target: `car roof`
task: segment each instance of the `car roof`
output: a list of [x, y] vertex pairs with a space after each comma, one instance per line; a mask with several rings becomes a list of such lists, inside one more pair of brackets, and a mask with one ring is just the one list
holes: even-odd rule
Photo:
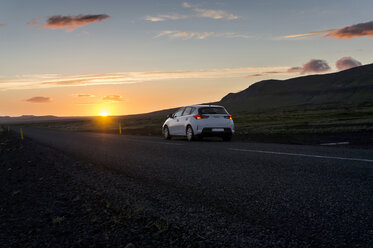
[[201, 104], [199, 105], [193, 105], [183, 106], [186, 107], [194, 107], [198, 108], [205, 107], [224, 107], [220, 105], [213, 105]]

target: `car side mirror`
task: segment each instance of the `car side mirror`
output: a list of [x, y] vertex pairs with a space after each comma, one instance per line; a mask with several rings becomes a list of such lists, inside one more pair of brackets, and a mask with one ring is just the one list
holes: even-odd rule
[[174, 118], [173, 114], [169, 114], [168, 113], [167, 118]]

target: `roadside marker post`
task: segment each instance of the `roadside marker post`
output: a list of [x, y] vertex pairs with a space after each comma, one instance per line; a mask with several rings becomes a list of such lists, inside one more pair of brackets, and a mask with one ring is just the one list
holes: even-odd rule
[[120, 123], [119, 125], [119, 133], [121, 136], [122, 132], [122, 128]]
[[20, 128], [20, 132], [21, 140], [24, 140], [23, 130], [24, 129]]

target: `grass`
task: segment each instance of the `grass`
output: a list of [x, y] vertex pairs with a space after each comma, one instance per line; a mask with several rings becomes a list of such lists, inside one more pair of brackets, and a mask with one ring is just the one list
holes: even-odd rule
[[53, 224], [58, 224], [62, 222], [62, 220], [63, 222], [65, 218], [63, 215], [62, 217], [58, 216], [52, 219], [52, 221]]
[[346, 132], [369, 131], [373, 131], [373, 107], [362, 107], [358, 108], [352, 108], [314, 109], [303, 110], [297, 109], [287, 109], [261, 113], [237, 113], [234, 119], [237, 133], [245, 135], [252, 134], [288, 134], [329, 133]]

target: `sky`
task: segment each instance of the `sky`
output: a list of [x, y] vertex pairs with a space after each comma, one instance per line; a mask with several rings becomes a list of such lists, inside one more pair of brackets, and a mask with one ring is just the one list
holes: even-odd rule
[[166, 0], [151, 1], [101, 0], [0, 0], [0, 116], [39, 115], [78, 116], [93, 116], [107, 111], [111, 116], [141, 113], [186, 105], [217, 101], [230, 92], [238, 92], [259, 81], [272, 78], [285, 79], [309, 74], [334, 72], [373, 62], [373, 19], [372, 15], [373, 1], [369, 0], [346, 1], [342, 0], [321, 1], [317, 0], [301, 1], [290, 0], [236, 1], [188, 1]]

